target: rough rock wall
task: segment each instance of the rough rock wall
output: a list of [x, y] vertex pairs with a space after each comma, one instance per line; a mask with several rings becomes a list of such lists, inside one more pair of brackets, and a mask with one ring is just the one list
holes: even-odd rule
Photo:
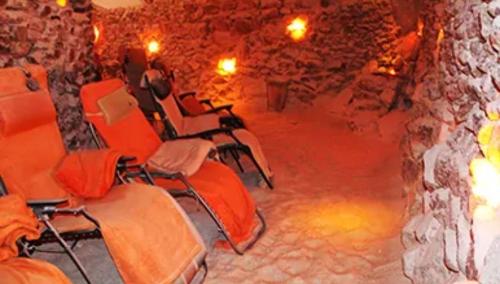
[[[492, 276], [492, 261], [483, 271], [477, 268], [483, 266], [482, 260], [475, 259], [478, 235], [473, 229], [474, 218], [472, 213], [476, 202], [471, 191], [472, 184], [469, 167], [472, 160], [483, 155], [477, 138], [479, 130], [488, 121], [486, 110], [493, 101], [498, 100], [499, 89], [497, 59], [500, 50], [497, 44], [500, 32], [500, 1], [470, 0], [466, 1], [438, 0], [424, 1], [423, 14], [426, 24], [423, 47], [417, 70], [417, 85], [414, 97], [416, 104], [413, 121], [408, 125], [408, 133], [402, 144], [405, 154], [403, 172], [410, 194], [416, 193], [413, 217], [403, 231], [402, 239], [407, 250], [403, 258], [405, 274], [416, 283], [450, 283], [465, 279], [499, 279], [497, 274]], [[498, 259], [498, 248], [493, 246], [489, 256], [490, 260]], [[481, 283], [499, 283], [488, 280]]]
[[94, 79], [96, 75], [92, 49], [93, 41], [93, 35], [90, 18], [91, 8], [90, 1], [82, 0], [73, 0], [63, 8], [58, 6], [55, 1], [27, 1], [5, 0], [0, 2], [0, 68], [20, 65], [28, 63], [33, 64], [40, 64], [46, 68], [48, 72], [51, 94], [58, 111], [58, 121], [67, 147], [73, 149], [90, 145], [91, 140], [82, 119], [82, 113], [78, 96], [81, 85]]
[[[353, 74], [369, 60], [379, 56], [391, 48], [399, 30], [392, 15], [392, 8], [389, 0], [379, 1], [362, 0], [352, 1], [307, 0], [264, 0], [242, 1], [223, 0], [211, 1], [202, 0], [190, 1], [168, 0], [146, 4], [141, 8], [108, 10], [98, 9], [94, 15], [93, 22], [102, 29], [102, 37], [96, 48], [106, 76], [115, 76], [120, 67], [119, 51], [122, 46], [143, 47], [148, 38], [155, 38], [161, 43], [161, 57], [167, 59], [177, 71], [181, 89], [197, 90], [207, 97], [224, 100], [249, 99], [266, 95], [266, 81], [287, 81], [289, 88], [289, 97], [307, 102], [322, 94], [334, 94], [353, 78]], [[298, 15], [307, 16], [309, 20], [310, 33], [304, 41], [295, 44], [285, 33], [289, 20]], [[218, 76], [215, 71], [218, 59], [224, 55], [237, 56], [239, 70], [236, 76], [225, 78]]]

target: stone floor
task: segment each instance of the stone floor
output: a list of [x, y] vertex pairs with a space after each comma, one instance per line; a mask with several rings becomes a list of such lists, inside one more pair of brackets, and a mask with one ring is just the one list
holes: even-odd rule
[[[402, 182], [399, 176], [400, 164], [397, 140], [380, 137], [376, 133], [368, 134], [352, 133], [341, 119], [307, 110], [291, 109], [282, 114], [268, 113], [247, 116], [254, 132], [259, 136], [276, 174], [275, 191], [255, 186], [255, 175], [251, 173], [243, 174], [244, 179], [267, 219], [268, 231], [256, 245], [243, 256], [236, 255], [231, 251], [215, 248], [208, 257], [209, 274], [206, 283], [364, 283], [404, 284], [409, 282], [402, 274], [401, 262], [402, 246], [399, 239], [399, 233], [404, 220], [405, 200], [402, 196]], [[99, 241], [83, 242], [76, 250], [91, 271], [97, 283], [120, 283], [120, 279], [106, 253], [104, 246]], [[211, 247], [217, 236], [216, 230], [206, 215], [192, 204], [183, 202], [205, 240]], [[64, 256], [42, 255], [59, 265], [76, 282], [81, 282], [77, 272]]]

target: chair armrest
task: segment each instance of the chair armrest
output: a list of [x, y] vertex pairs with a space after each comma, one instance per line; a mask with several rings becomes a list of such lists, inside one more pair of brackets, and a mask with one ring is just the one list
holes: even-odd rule
[[66, 198], [61, 198], [60, 199], [56, 199], [36, 200], [29, 200], [27, 201], [27, 205], [32, 208], [49, 207], [53, 207], [64, 204], [68, 202], [68, 199]]
[[178, 95], [179, 99], [182, 100], [187, 97], [191, 96], [194, 97], [196, 96], [196, 92], [189, 92], [185, 93]]
[[233, 128], [217, 128], [217, 129], [213, 129], [194, 134], [187, 135], [181, 136], [176, 137], [176, 139], [189, 139], [196, 138], [211, 139], [213, 135], [220, 134], [225, 134], [232, 135]]
[[198, 100], [200, 104], [204, 104], [208, 106], [213, 109], [214, 108], [215, 108], [210, 99], [201, 99], [199, 100]]
[[213, 108], [204, 112], [204, 114], [208, 114], [217, 113], [223, 111], [227, 111], [232, 114], [232, 111], [233, 105], [224, 105], [220, 106], [214, 107]]

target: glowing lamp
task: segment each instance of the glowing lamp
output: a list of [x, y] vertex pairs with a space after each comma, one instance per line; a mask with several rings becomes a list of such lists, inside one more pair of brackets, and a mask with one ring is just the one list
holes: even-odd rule
[[220, 75], [225, 76], [232, 75], [236, 73], [237, 69], [236, 64], [237, 66], [237, 61], [235, 57], [231, 58], [224, 58], [219, 60], [217, 67], [217, 73]]
[[500, 206], [500, 172], [493, 163], [486, 159], [476, 159], [471, 162], [470, 168], [472, 176], [473, 182], [473, 194], [480, 199], [487, 205], [496, 208]]
[[421, 18], [418, 20], [417, 29], [417, 35], [420, 37], [424, 36], [423, 35], [425, 25], [422, 19]]
[[99, 28], [95, 25], [93, 26], [94, 38], [94, 43], [97, 43], [100, 37], [100, 33]]
[[155, 40], [151, 40], [148, 44], [147, 47], [150, 54], [154, 54], [159, 52], [160, 48], [160, 44]]
[[300, 41], [304, 39], [306, 35], [307, 31], [307, 26], [308, 24], [307, 19], [300, 17], [296, 17], [298, 18], [293, 19], [287, 27], [287, 34], [295, 41]]
[[67, 0], [56, 0], [56, 4], [61, 7], [66, 7], [67, 3]]

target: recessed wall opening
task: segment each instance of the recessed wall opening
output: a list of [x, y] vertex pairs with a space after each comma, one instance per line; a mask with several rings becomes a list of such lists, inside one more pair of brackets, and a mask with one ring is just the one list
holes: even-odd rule
[[254, 0], [250, 1], [112, 0], [28, 1], [0, 0], [0, 278], [10, 283], [476, 283], [500, 283], [497, 267], [500, 256], [500, 110], [497, 59], [500, 48], [500, 1], [403, 0]]

